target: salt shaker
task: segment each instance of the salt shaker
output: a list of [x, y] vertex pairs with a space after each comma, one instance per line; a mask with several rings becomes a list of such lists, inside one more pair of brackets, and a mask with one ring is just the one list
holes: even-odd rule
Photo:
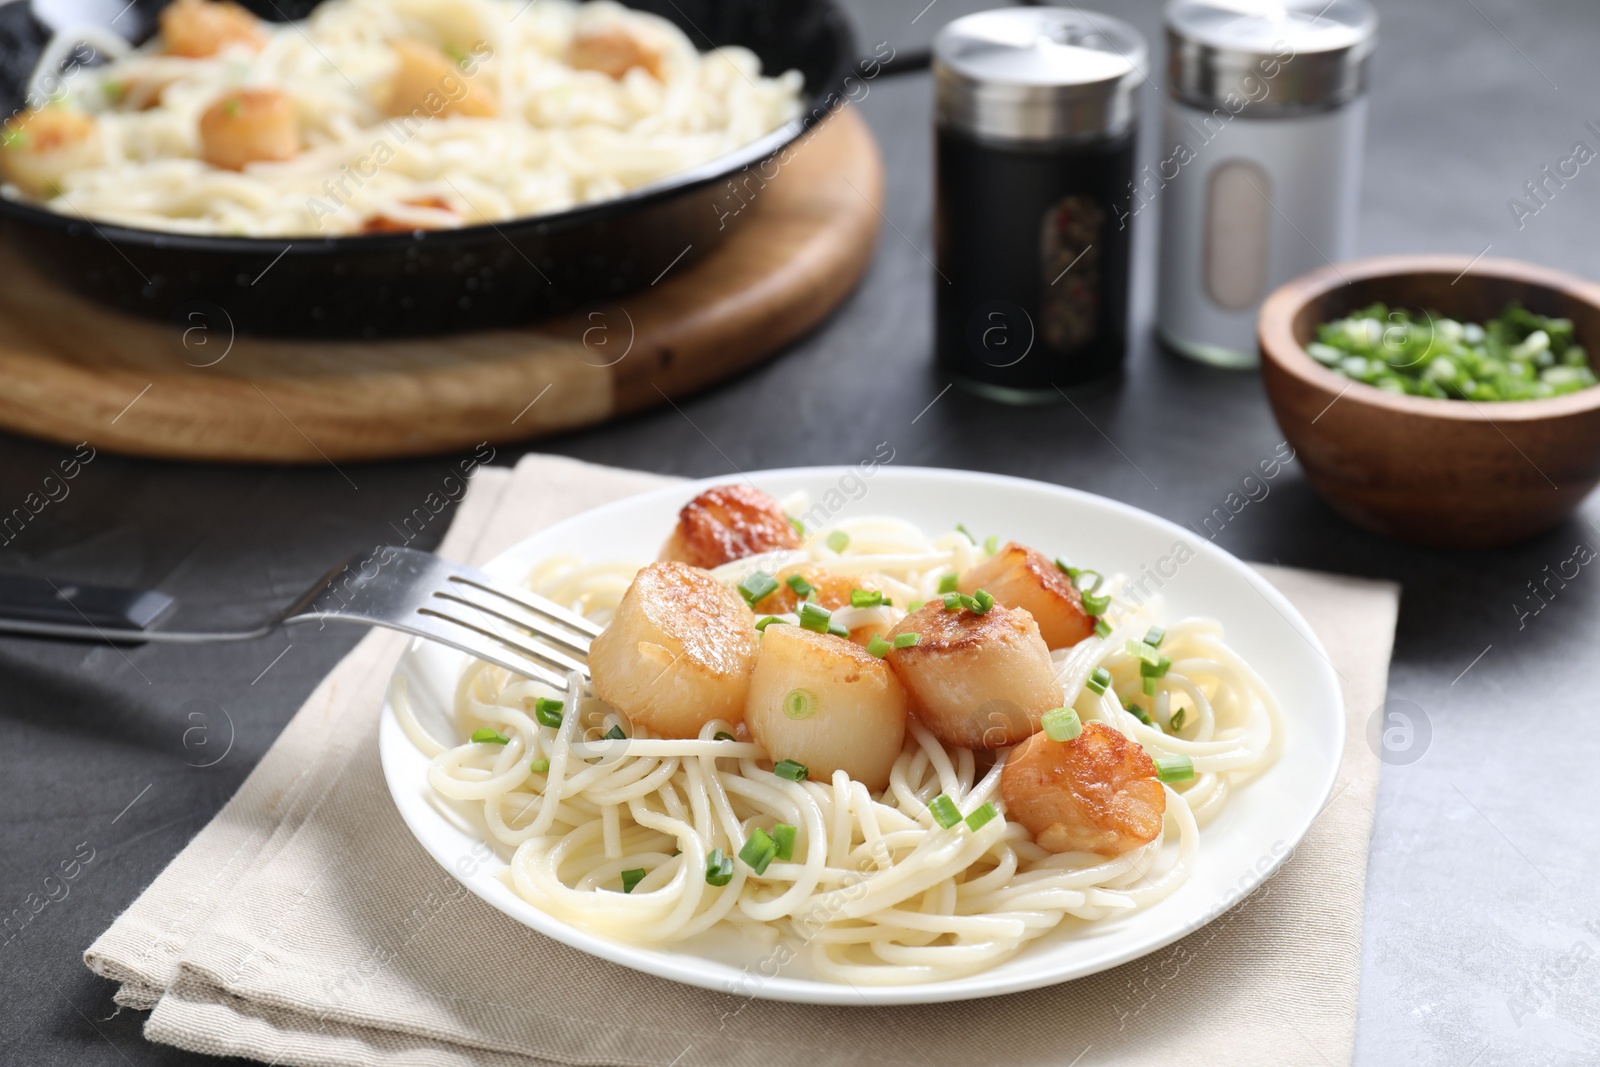
[[1019, 403], [1060, 400], [1060, 389], [1104, 375], [1121, 365], [1126, 338], [1130, 230], [1115, 210], [1131, 179], [1137, 116], [1137, 87], [1146, 79], [1147, 47], [1138, 32], [1120, 20], [1076, 8], [1024, 7], [984, 11], [952, 21], [936, 37], [933, 51], [936, 86], [936, 348], [938, 362], [959, 384], [990, 398]]
[[1367, 0], [1170, 0], [1164, 8], [1168, 53], [1164, 134], [1158, 159], [1139, 170], [1128, 193], [1128, 209], [1135, 216], [1159, 200], [1161, 220], [1158, 331], [1166, 345], [1197, 360], [1226, 366], [1249, 367], [1258, 363], [1254, 324], [1262, 298], [1285, 280], [1353, 255], [1366, 105], [1367, 62], [1375, 43], [1377, 15]]

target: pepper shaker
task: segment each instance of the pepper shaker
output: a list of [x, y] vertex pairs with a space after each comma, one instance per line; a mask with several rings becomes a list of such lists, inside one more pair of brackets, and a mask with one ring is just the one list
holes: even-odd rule
[[1115, 209], [1132, 175], [1138, 85], [1146, 78], [1147, 48], [1139, 32], [1120, 20], [1075, 8], [1025, 7], [984, 11], [952, 21], [938, 34], [933, 48], [936, 89], [936, 360], [960, 385], [991, 398], [1020, 404], [1061, 399], [1059, 389], [1099, 377], [1120, 367], [1126, 342], [1130, 231]]
[[1169, 0], [1165, 10], [1168, 80], [1162, 148], [1158, 161], [1140, 169], [1128, 191], [1129, 212], [1136, 215], [1158, 199], [1162, 218], [1157, 319], [1160, 339], [1176, 351], [1205, 363], [1252, 368], [1258, 361], [1254, 327], [1260, 303], [1279, 284], [1308, 271], [1353, 255], [1365, 120], [1367, 61], [1375, 44], [1377, 16], [1367, 0], [1296, 0], [1244, 5], [1228, 0]]

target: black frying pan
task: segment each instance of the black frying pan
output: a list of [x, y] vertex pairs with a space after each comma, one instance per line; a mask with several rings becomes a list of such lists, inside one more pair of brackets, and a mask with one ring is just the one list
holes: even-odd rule
[[[688, 172], [616, 199], [568, 211], [459, 229], [405, 234], [259, 239], [178, 235], [74, 219], [0, 196], [0, 232], [32, 263], [67, 287], [127, 311], [187, 326], [203, 314], [206, 325], [265, 335], [332, 337], [391, 337], [485, 328], [534, 319], [647, 286], [667, 268], [677, 269], [715, 247], [735, 227], [728, 178], [780, 150], [837, 106], [856, 57], [853, 33], [831, 0], [627, 0], [629, 5], [677, 23], [700, 49], [739, 44], [759, 55], [766, 74], [797, 68], [804, 76], [804, 116], [755, 143]], [[9, 116], [23, 104], [23, 87], [49, 34], [23, 0], [0, 6], [0, 112]], [[154, 31], [155, 14], [168, 0], [139, 0], [116, 27], [137, 41]], [[303, 18], [318, 0], [244, 0], [266, 19]]]

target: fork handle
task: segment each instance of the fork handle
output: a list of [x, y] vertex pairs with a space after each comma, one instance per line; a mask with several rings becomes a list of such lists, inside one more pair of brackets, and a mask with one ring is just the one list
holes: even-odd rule
[[161, 592], [72, 582], [54, 583], [45, 578], [0, 572], [0, 629], [5, 621], [56, 626], [97, 628], [109, 631], [143, 630], [172, 604], [173, 598]]

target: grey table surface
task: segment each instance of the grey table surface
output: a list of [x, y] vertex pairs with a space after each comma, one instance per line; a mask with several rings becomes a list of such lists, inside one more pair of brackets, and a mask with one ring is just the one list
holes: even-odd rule
[[[1528, 585], [1597, 538], [1600, 501], [1548, 534], [1512, 550], [1470, 555], [1413, 550], [1365, 534], [1332, 515], [1292, 465], [1215, 538], [1243, 558], [1400, 581], [1404, 588], [1390, 690], [1419, 727], [1411, 750], [1385, 764], [1369, 863], [1356, 1064], [1600, 1064], [1600, 840], [1589, 804], [1600, 740], [1592, 729], [1600, 581], [1586, 568], [1533, 613]], [[531, 447], [594, 461], [700, 477], [775, 466], [859, 461], [889, 440], [899, 463], [987, 470], [1081, 487], [1186, 523], [1210, 513], [1281, 440], [1255, 375], [1205, 369], [1165, 354], [1150, 339], [1155, 232], [1139, 226], [1133, 345], [1125, 378], [1071, 407], [1004, 409], [950, 390], [930, 364], [929, 78], [917, 73], [875, 82], [860, 107], [881, 140], [888, 168], [887, 223], [862, 287], [823, 327], [775, 362], [671, 408]], [[360, 635], [335, 631], [202, 649], [92, 646], [0, 638], [0, 915], [20, 909], [61, 861], [92, 852], [68, 890], [0, 941], [0, 1062], [178, 1064], [201, 1059], [143, 1041], [139, 1013], [113, 1011], [110, 985], [85, 971], [80, 954], [230, 796], [313, 686]], [[1519, 227], [1507, 200], [1580, 141], [1600, 146], [1586, 122], [1600, 119], [1600, 8], [1587, 1], [1380, 0], [1382, 44], [1374, 64], [1360, 243], [1362, 252], [1439, 251], [1516, 257], [1599, 275], [1600, 171], [1588, 166]], [[242, 622], [280, 605], [341, 556], [379, 541], [440, 481], [451, 458], [330, 470], [190, 466], [101, 456], [19, 536], [0, 548], [0, 569], [159, 588], [179, 597], [186, 621]], [[863, 40], [914, 49], [965, 8], [959, 0], [854, 0]], [[9, 512], [66, 452], [44, 444], [0, 436], [0, 502]], [[1097, 3], [1159, 40], [1157, 3]], [[1156, 159], [1156, 123], [1144, 124], [1143, 159]], [[1145, 87], [1147, 115], [1160, 104], [1155, 86]]]

